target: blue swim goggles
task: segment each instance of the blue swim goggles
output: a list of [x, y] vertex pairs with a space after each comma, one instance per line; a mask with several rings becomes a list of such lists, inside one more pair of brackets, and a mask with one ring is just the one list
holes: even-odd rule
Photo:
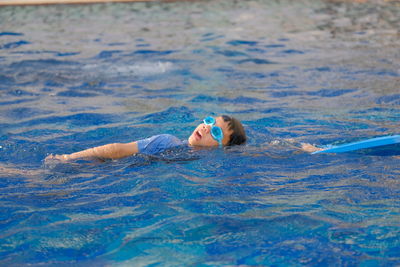
[[205, 125], [209, 125], [211, 126], [211, 130], [210, 131], [213, 138], [218, 142], [220, 147], [222, 147], [222, 141], [224, 137], [221, 127], [215, 125], [216, 121], [213, 117], [209, 116], [210, 117], [206, 117], [203, 121]]

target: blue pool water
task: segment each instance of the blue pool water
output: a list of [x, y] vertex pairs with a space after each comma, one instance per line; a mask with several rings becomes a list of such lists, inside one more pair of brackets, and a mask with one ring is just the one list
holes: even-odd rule
[[[333, 144], [399, 133], [400, 105], [400, 5], [394, 1], [372, 1], [366, 4], [335, 1], [218, 1], [118, 4], [73, 6], [9, 7], [0, 10], [0, 266], [237, 266], [394, 266], [400, 264], [400, 159], [391, 153], [355, 153], [311, 155], [298, 150], [287, 139], [320, 145]], [[120, 160], [100, 162], [80, 161], [67, 164], [44, 164], [43, 159], [50, 153], [68, 153], [112, 142], [128, 142], [160, 133], [169, 133], [185, 140], [202, 118], [210, 114], [230, 114], [243, 121], [250, 139], [246, 145], [229, 149], [178, 150], [156, 157], [134, 156]]]

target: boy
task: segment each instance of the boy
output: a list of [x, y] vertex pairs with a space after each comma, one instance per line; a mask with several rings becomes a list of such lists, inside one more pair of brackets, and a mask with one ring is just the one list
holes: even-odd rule
[[133, 155], [138, 153], [154, 155], [168, 149], [177, 146], [184, 145], [204, 147], [240, 145], [246, 142], [246, 135], [243, 126], [240, 121], [233, 117], [223, 115], [215, 118], [211, 117], [205, 118], [202, 123], [197, 126], [187, 141], [182, 141], [174, 136], [166, 134], [158, 135], [145, 139], [128, 143], [114, 143], [92, 148], [70, 154], [56, 155], [50, 155], [45, 159], [57, 159], [61, 161], [67, 161], [82, 158], [96, 158], [117, 159]]

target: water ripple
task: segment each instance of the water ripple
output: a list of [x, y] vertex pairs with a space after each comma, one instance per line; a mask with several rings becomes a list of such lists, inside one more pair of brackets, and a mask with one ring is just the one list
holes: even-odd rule
[[[246, 1], [225, 1], [121, 4], [78, 6], [5, 7], [0, 12], [3, 29], [0, 33], [0, 205], [0, 264], [5, 266], [36, 265], [150, 266], [311, 265], [377, 265], [392, 266], [400, 263], [398, 238], [400, 226], [398, 147], [390, 147], [389, 151], [368, 150], [357, 153], [308, 155], [298, 149], [301, 141], [318, 145], [336, 144], [378, 136], [398, 133], [399, 109], [398, 77], [400, 73], [398, 46], [399, 6], [392, 1], [356, 3], [349, 1], [272, 1]], [[185, 140], [206, 115], [229, 114], [242, 120], [249, 138], [247, 145], [221, 149], [178, 148], [155, 156], [138, 155], [119, 160], [77, 161], [66, 164], [42, 160], [50, 153], [68, 153], [108, 143], [129, 142], [165, 132]]]

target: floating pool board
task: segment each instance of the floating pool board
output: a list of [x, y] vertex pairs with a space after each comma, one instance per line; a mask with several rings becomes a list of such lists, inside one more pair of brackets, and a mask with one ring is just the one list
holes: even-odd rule
[[391, 136], [388, 136], [373, 138], [361, 141], [335, 146], [329, 148], [324, 150], [318, 151], [313, 152], [312, 154], [325, 153], [336, 153], [349, 152], [358, 150], [363, 149], [378, 147], [389, 145], [398, 144], [400, 143], [400, 135], [395, 135]]

